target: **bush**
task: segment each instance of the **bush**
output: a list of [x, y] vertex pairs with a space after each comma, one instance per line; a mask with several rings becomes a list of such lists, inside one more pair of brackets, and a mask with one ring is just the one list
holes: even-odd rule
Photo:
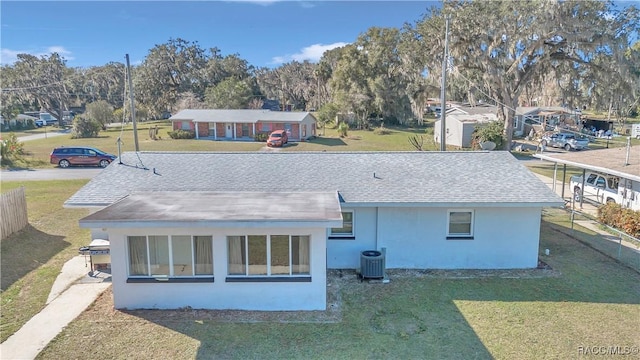
[[268, 138], [268, 134], [266, 133], [258, 133], [254, 136], [254, 140], [260, 142], [266, 142]]
[[615, 203], [608, 203], [598, 208], [598, 220], [603, 223], [624, 232], [629, 235], [638, 238], [640, 237], [640, 211], [635, 211], [630, 209], [624, 208], [620, 205]]
[[81, 115], [79, 115], [74, 118], [73, 122], [73, 126], [71, 134], [71, 138], [75, 139], [82, 138], [96, 138], [102, 128], [102, 124], [100, 122], [90, 119], [86, 118]]
[[0, 140], [0, 161], [3, 165], [12, 163], [12, 161], [17, 159], [24, 154], [24, 144], [18, 141], [17, 137], [14, 133], [10, 133], [6, 139]]
[[384, 127], [384, 124], [379, 125], [381, 126], [375, 128], [374, 130], [374, 134], [379, 135], [386, 135], [391, 134], [391, 130], [388, 129]]
[[490, 141], [496, 144], [495, 149], [504, 149], [505, 139], [503, 135], [504, 129], [504, 122], [500, 121], [493, 121], [484, 126], [480, 126], [476, 128], [472, 134], [472, 139], [471, 143], [473, 148], [477, 149], [481, 148], [480, 144], [487, 141]]
[[341, 122], [338, 126], [338, 132], [340, 137], [346, 137], [348, 134], [349, 125], [345, 122]]
[[178, 129], [179, 130], [169, 131], [168, 133], [169, 137], [173, 139], [191, 139], [195, 138], [195, 132], [190, 130], [186, 130]]

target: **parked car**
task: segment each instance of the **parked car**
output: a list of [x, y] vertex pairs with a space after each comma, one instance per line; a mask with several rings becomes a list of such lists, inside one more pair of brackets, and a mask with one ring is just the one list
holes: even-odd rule
[[579, 202], [583, 193], [585, 200], [589, 200], [603, 204], [613, 202], [620, 204], [623, 202], [623, 195], [619, 190], [620, 177], [601, 173], [586, 171], [586, 179], [584, 182], [584, 191], [582, 191], [583, 179], [581, 175], [575, 175], [570, 178], [570, 186], [573, 191], [575, 201]]
[[269, 136], [267, 142], [267, 146], [272, 147], [281, 147], [288, 143], [288, 135], [286, 131], [287, 130], [274, 130]]
[[559, 148], [563, 148], [568, 151], [571, 150], [579, 150], [588, 149], [589, 140], [586, 138], [578, 138], [575, 134], [571, 133], [555, 132], [557, 133], [547, 133], [543, 134], [541, 142], [542, 146], [549, 146]]
[[46, 126], [47, 124], [45, 120], [41, 119], [38, 119], [34, 121], [35, 125], [35, 126], [40, 127]]
[[117, 158], [117, 156], [113, 155], [92, 147], [59, 147], [54, 149], [50, 155], [50, 163], [59, 165], [62, 168], [79, 165], [84, 166], [99, 166], [104, 168]]

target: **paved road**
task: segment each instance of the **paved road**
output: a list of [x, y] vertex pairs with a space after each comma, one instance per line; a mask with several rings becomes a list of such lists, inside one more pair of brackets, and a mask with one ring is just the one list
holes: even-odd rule
[[19, 181], [42, 180], [56, 180], [79, 179], [90, 179], [92, 178], [103, 170], [102, 168], [94, 167], [79, 167], [75, 168], [71, 168], [63, 169], [59, 168], [45, 169], [15, 170], [0, 171], [0, 181]]
[[58, 136], [66, 135], [70, 134], [71, 130], [69, 129], [58, 130], [54, 130], [50, 131], [47, 128], [47, 132], [45, 133], [36, 134], [23, 136], [17, 138], [19, 142], [20, 141], [23, 142], [32, 140], [41, 139]]

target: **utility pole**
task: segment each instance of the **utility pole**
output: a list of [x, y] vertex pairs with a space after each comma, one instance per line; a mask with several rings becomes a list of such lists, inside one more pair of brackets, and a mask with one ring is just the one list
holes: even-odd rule
[[137, 130], [137, 126], [135, 118], [135, 107], [132, 80], [130, 68], [129, 56], [130, 55], [126, 54], [126, 63], [127, 69], [126, 73], [128, 78], [129, 91], [131, 111], [131, 116], [133, 128], [134, 137], [134, 141], [135, 151], [138, 152], [139, 150], [138, 137]]
[[441, 97], [441, 109], [440, 144], [440, 151], [446, 151], [446, 75], [448, 64], [448, 40], [449, 22], [450, 16], [448, 15], [446, 16], [445, 39], [444, 54], [443, 58], [442, 67]]

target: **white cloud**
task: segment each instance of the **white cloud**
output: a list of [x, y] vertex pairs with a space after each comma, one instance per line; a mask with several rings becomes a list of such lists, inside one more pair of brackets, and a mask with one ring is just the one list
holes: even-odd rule
[[68, 61], [76, 59], [72, 55], [72, 53], [61, 46], [51, 46], [43, 50], [38, 51], [30, 50], [16, 50], [4, 48], [0, 49], [0, 64], [5, 65], [9, 65], [14, 63], [17, 59], [17, 54], [29, 54], [35, 56], [39, 58], [43, 56], [48, 56], [53, 53], [57, 53], [63, 58]]
[[321, 58], [325, 51], [331, 50], [335, 48], [342, 47], [347, 45], [350, 43], [340, 42], [330, 44], [316, 44], [303, 48], [299, 53], [281, 56], [273, 57], [271, 63], [276, 65], [281, 64], [292, 61], [296, 61], [301, 62], [307, 60], [311, 62], [318, 62]]

